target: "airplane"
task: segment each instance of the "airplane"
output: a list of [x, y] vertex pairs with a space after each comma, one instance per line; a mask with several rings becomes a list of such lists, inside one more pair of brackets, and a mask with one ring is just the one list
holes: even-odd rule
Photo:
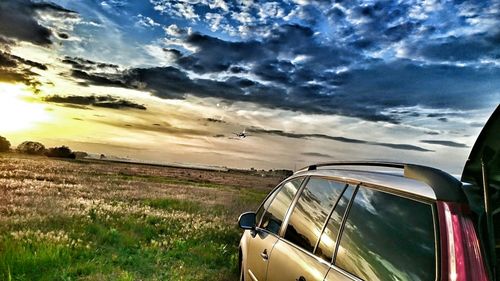
[[238, 133], [232, 133], [235, 134], [238, 138], [242, 139], [248, 137], [246, 136], [250, 136], [246, 133], [246, 129], [245, 128], [242, 132]]

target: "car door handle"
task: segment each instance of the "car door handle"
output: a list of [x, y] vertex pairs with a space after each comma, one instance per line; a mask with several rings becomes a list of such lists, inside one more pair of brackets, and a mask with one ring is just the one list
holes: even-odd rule
[[264, 260], [268, 260], [268, 258], [267, 249], [263, 249], [265, 250], [260, 254], [261, 256]]
[[300, 276], [300, 277], [295, 280], [297, 281], [306, 281], [306, 278], [302, 276]]

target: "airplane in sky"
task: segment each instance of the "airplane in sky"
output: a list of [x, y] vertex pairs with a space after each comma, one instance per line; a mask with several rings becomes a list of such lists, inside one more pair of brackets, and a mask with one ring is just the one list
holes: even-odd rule
[[245, 128], [242, 132], [238, 133], [232, 133], [235, 135], [239, 138], [242, 139], [247, 138], [245, 137], [250, 136], [246, 133], [246, 129]]

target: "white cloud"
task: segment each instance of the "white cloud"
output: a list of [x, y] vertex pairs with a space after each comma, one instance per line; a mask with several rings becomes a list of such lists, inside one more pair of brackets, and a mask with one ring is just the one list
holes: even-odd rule
[[231, 15], [232, 18], [244, 24], [248, 24], [254, 22], [255, 19], [254, 19], [250, 13], [246, 12], [233, 12]]
[[268, 18], [281, 18], [285, 16], [285, 12], [277, 2], [267, 2], [269, 3], [264, 3], [261, 7], [260, 5], [259, 14], [260, 18], [264, 19], [264, 20]]
[[216, 31], [220, 29], [221, 23], [222, 22], [224, 18], [222, 15], [214, 13], [207, 13], [205, 16], [205, 17], [208, 21], [211, 31], [215, 32]]
[[223, 0], [210, 0], [208, 3], [208, 7], [209, 5], [210, 9], [214, 9], [219, 8], [226, 12], [230, 11], [229, 10], [229, 7], [227, 3]]
[[177, 26], [176, 24], [172, 24], [167, 27], [163, 27], [164, 30], [166, 34], [171, 36], [178, 37], [183, 35], [186, 34], [186, 30]]
[[194, 9], [193, 6], [187, 3], [178, 3], [172, 6], [176, 9], [172, 12], [179, 17], [184, 18], [190, 20], [198, 20], [200, 19], [198, 14], [196, 14]]
[[161, 25], [155, 21], [151, 18], [146, 16], [141, 15], [143, 14], [139, 14], [135, 17], [137, 18], [136, 26], [145, 27], [157, 27]]

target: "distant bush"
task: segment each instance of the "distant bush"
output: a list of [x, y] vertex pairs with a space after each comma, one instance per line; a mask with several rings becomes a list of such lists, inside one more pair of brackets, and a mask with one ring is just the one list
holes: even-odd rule
[[87, 157], [88, 155], [88, 153], [81, 151], [77, 151], [73, 153], [76, 155], [74, 156], [78, 159], [81, 159]]
[[45, 153], [46, 156], [51, 157], [66, 158], [75, 159], [76, 157], [75, 153], [74, 153], [66, 146], [60, 146], [62, 147], [57, 147], [49, 148]]
[[17, 146], [17, 150], [18, 152], [32, 155], [42, 155], [44, 154], [46, 150], [44, 145], [38, 142], [28, 141], [26, 141]]
[[11, 146], [10, 142], [4, 137], [0, 136], [0, 152], [5, 152], [10, 150], [10, 146]]

